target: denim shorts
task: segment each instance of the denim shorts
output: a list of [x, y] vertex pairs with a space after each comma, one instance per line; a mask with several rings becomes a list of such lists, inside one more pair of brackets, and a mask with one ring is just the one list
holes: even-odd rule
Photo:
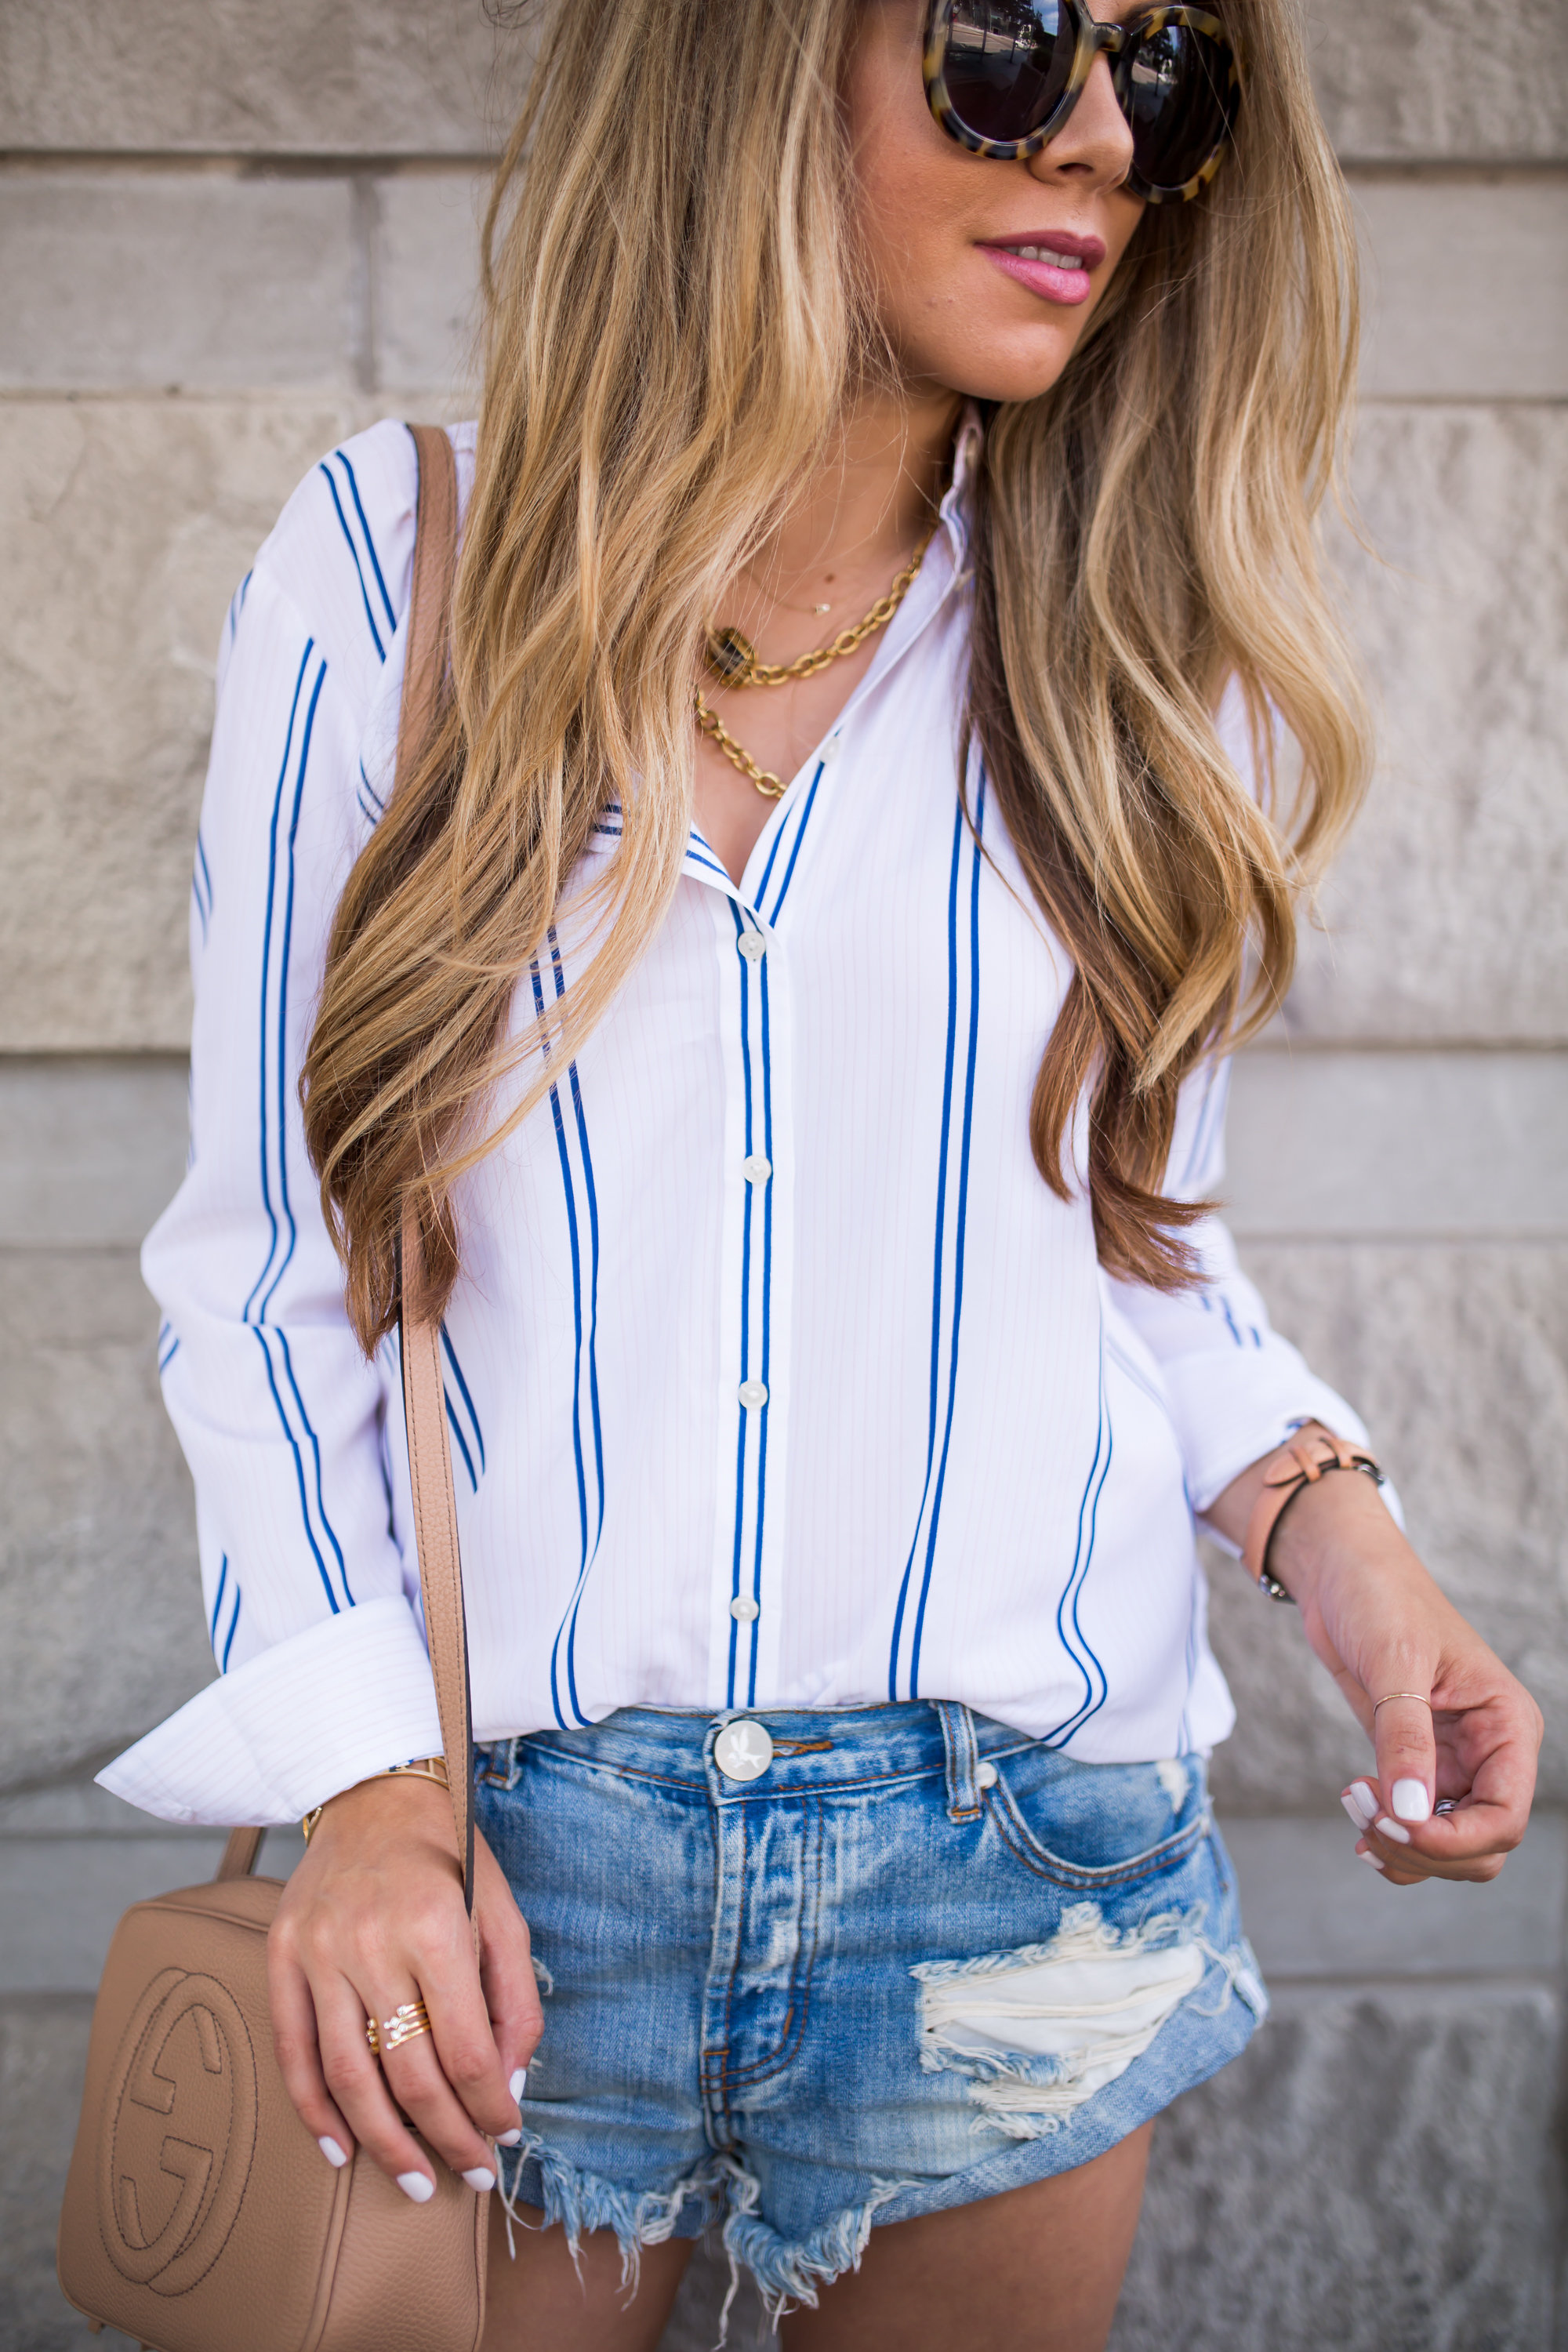
[[[844, 1711], [705, 1715], [629, 1708], [584, 1731], [543, 1731], [482, 1748], [477, 1769], [479, 1819], [530, 1925], [546, 2023], [525, 2084], [522, 2144], [506, 2161], [505, 2194], [580, 2232], [613, 2229], [632, 2277], [639, 2246], [721, 2225], [731, 2264], [748, 2268], [775, 2314], [858, 2263], [872, 2226], [988, 2197], [1094, 2158], [1242, 2050], [1268, 2003], [1239, 1917], [1234, 1874], [1212, 1820], [1199, 1759], [1112, 1766], [1079, 1763], [955, 1702], [916, 1702]], [[772, 1740], [771, 1760], [750, 1779], [729, 1776], [738, 1739], [750, 1769]]]

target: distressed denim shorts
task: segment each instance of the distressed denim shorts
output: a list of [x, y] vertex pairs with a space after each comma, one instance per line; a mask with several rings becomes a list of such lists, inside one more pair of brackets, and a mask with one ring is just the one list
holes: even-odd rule
[[1092, 2159], [1240, 2052], [1268, 2006], [1197, 1759], [1100, 1767], [1077, 1762], [955, 1702], [916, 1702], [847, 1711], [701, 1715], [629, 1708], [584, 1731], [542, 1731], [479, 1751], [478, 1817], [530, 1925], [546, 2022], [525, 2086], [522, 2145], [506, 2159], [506, 2195], [580, 2232], [613, 2229], [632, 2277], [639, 2246], [721, 2225], [731, 2264], [747, 2266], [775, 2313], [858, 2263], [872, 2226], [988, 2197]]

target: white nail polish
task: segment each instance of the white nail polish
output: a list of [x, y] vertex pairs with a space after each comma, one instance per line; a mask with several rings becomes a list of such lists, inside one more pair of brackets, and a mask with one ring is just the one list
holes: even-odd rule
[[1430, 1798], [1424, 1782], [1412, 1778], [1404, 1778], [1395, 1781], [1392, 1792], [1392, 1809], [1400, 1820], [1409, 1822], [1421, 1822], [1429, 1818], [1431, 1811]]
[[435, 2183], [422, 2173], [412, 2171], [397, 2177], [397, 2185], [416, 2204], [422, 2204], [430, 2200], [435, 2195]]
[[1358, 1853], [1357, 1859], [1371, 1865], [1381, 1874], [1385, 1874], [1384, 1866], [1381, 1860], [1368, 1850]]
[[461, 2177], [468, 2185], [477, 2192], [484, 2193], [493, 2189], [495, 2183], [495, 2174], [487, 2168], [475, 2168], [463, 2172]]
[[1375, 1826], [1379, 1833], [1388, 1839], [1400, 1843], [1411, 1843], [1409, 1831], [1386, 1816], [1377, 1819]]
[[341, 2168], [347, 2164], [348, 2158], [344, 2151], [335, 2138], [324, 2135], [317, 2141], [321, 2153], [334, 2168]]
[[1377, 1801], [1368, 1783], [1363, 1780], [1358, 1780], [1344, 1792], [1342, 1801], [1362, 1826], [1368, 1826], [1376, 1817], [1378, 1809]]
[[511, 2075], [509, 2082], [509, 2092], [514, 2101], [521, 2102], [527, 2080], [527, 2069], [520, 2066]]
[[521, 2128], [514, 2128], [507, 2132], [497, 2136], [496, 2146], [510, 2148], [518, 2146], [521, 2143], [522, 2136]]

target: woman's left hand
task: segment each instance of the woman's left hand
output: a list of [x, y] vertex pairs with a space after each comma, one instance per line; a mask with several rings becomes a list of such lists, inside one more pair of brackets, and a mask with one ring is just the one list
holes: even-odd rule
[[[1337, 1472], [1301, 1490], [1278, 1524], [1268, 1566], [1299, 1604], [1308, 1639], [1373, 1742], [1377, 1769], [1343, 1791], [1344, 1808], [1362, 1832], [1356, 1847], [1395, 1885], [1434, 1877], [1489, 1881], [1525, 1833], [1544, 1721], [1531, 1696], [1446, 1598], [1394, 1522], [1370, 1478]], [[1231, 1486], [1209, 1516], [1238, 1541], [1262, 1469], [1258, 1465]]]

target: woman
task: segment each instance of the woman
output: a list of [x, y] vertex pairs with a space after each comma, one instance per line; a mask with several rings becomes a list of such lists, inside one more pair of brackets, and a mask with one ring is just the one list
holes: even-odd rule
[[[1426, 1575], [1366, 1467], [1361, 1424], [1271, 1329], [1215, 1216], [1226, 1053], [1287, 985], [1295, 907], [1352, 815], [1366, 761], [1361, 709], [1317, 572], [1311, 515], [1331, 477], [1353, 368], [1353, 246], [1288, 0], [1089, 14], [1063, 0], [573, 0], [553, 16], [493, 206], [488, 372], [479, 427], [456, 436], [465, 516], [449, 708], [413, 772], [389, 799], [417, 484], [408, 435], [386, 424], [328, 457], [291, 500], [232, 613], [198, 863], [193, 1168], [145, 1257], [169, 1320], [165, 1388], [194, 1469], [218, 1680], [104, 1777], [168, 1818], [317, 1821], [271, 1943], [277, 2047], [296, 2106], [335, 2166], [359, 2143], [419, 2203], [439, 2157], [533, 2227], [497, 2235], [489, 2344], [617, 2352], [657, 2343], [696, 2233], [717, 2221], [801, 2347], [1100, 2346], [1133, 2235], [1152, 2116], [1242, 2049], [1266, 2006], [1205, 1795], [1203, 1759], [1232, 1718], [1205, 1638], [1194, 1512], [1286, 1596], [1375, 1743], [1376, 1770], [1345, 1793], [1361, 1855], [1393, 1883], [1493, 1875], [1525, 1823], [1540, 1717]], [[442, 1294], [479, 1748], [479, 1969], [455, 1880], [437, 1761], [438, 1734], [419, 1632], [396, 1362], [397, 1229], [412, 1194]], [[404, 2008], [415, 2030], [373, 2055], [364, 2027]]]

